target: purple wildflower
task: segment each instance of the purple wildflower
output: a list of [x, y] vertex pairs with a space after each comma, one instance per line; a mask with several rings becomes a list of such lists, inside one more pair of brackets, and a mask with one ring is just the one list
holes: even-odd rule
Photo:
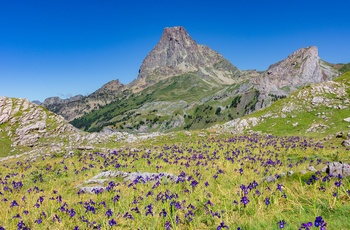
[[301, 229], [310, 230], [310, 226], [311, 228], [313, 224], [311, 223], [313, 222], [309, 222], [305, 223], [302, 223], [300, 230]]
[[144, 208], [147, 209], [146, 214], [146, 216], [150, 214], [151, 215], [153, 216], [152, 207], [153, 209], [152, 204], [149, 205]]
[[114, 213], [110, 210], [112, 209], [108, 209], [105, 214], [107, 217], [111, 217], [113, 214]]
[[19, 206], [16, 200], [13, 200], [10, 205], [11, 208], [15, 206]]
[[280, 229], [284, 228], [286, 224], [287, 223], [283, 220], [282, 220], [278, 222], [279, 226]]
[[167, 215], [167, 211], [166, 213], [165, 209], [161, 209], [163, 210], [159, 213], [159, 216], [163, 216], [165, 218]]
[[112, 219], [108, 221], [110, 222], [108, 222], [111, 227], [117, 224], [115, 220], [112, 218]]
[[241, 203], [245, 204], [243, 205], [246, 206], [249, 202], [250, 200], [246, 197], [248, 196], [243, 196], [241, 199]]
[[170, 230], [171, 229], [171, 225], [169, 221], [167, 220], [164, 225], [164, 227], [166, 230]]
[[321, 216], [317, 216], [315, 219], [314, 224], [315, 227], [320, 227], [321, 230], [325, 230], [327, 228], [325, 228], [327, 224], [326, 223]]
[[39, 217], [38, 219], [34, 221], [35, 223], [40, 224], [42, 223], [42, 219]]
[[340, 180], [334, 183], [336, 187], [340, 187], [342, 184], [342, 180]]
[[218, 225], [217, 230], [221, 230], [223, 228], [227, 228], [228, 230], [228, 226], [224, 224], [226, 223], [222, 222], [221, 222], [219, 226]]
[[123, 217], [126, 218], [133, 220], [134, 220], [134, 219], [131, 213], [127, 212], [126, 212]]

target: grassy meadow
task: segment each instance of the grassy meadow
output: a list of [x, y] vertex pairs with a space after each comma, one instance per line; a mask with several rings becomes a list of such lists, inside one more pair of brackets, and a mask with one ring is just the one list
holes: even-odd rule
[[[350, 223], [347, 219], [350, 212], [350, 192], [349, 179], [321, 172], [328, 162], [339, 160], [349, 162], [348, 150], [340, 147], [324, 146], [316, 140], [293, 136], [287, 137], [265, 136], [246, 136], [216, 135], [208, 133], [204, 136], [194, 132], [188, 137], [182, 131], [169, 136], [164, 136], [134, 144], [109, 144], [110, 151], [75, 152], [67, 155], [49, 155], [31, 159], [22, 157], [1, 163], [0, 168], [0, 229], [350, 229]], [[179, 177], [175, 182], [164, 178], [158, 181], [150, 181], [139, 178], [132, 181], [125, 181], [121, 178], [106, 178], [105, 189], [97, 189], [92, 193], [83, 192], [76, 187], [101, 172], [108, 171], [170, 173]], [[268, 183], [263, 179], [269, 176], [276, 176], [276, 180]], [[315, 167], [316, 171], [308, 171], [309, 166]], [[289, 171], [293, 171], [294, 175], [287, 175]]]

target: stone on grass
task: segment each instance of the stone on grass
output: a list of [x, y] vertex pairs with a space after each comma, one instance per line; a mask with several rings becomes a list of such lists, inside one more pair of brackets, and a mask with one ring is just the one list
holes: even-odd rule
[[347, 147], [349, 147], [350, 145], [350, 139], [346, 139], [348, 140], [344, 140], [342, 143], [342, 146]]
[[345, 163], [339, 162], [332, 162], [328, 164], [326, 172], [331, 175], [335, 176], [342, 175], [340, 176], [345, 177], [350, 176], [350, 165]]
[[277, 180], [275, 176], [274, 175], [270, 175], [270, 176], [264, 178], [263, 181], [265, 181], [269, 183], [271, 182], [275, 182]]
[[310, 171], [316, 172], [317, 170], [313, 167], [315, 166], [309, 166], [307, 169]]

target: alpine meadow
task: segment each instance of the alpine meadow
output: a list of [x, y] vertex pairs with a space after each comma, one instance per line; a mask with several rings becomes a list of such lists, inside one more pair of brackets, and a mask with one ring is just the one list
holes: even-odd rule
[[264, 71], [241, 70], [208, 46], [197, 44], [183, 26], [166, 27], [158, 42], [143, 60], [136, 79], [125, 85], [116, 79], [108, 82], [91, 94], [73, 96], [68, 98], [50, 97], [39, 104], [22, 98], [0, 96], [0, 229], [218, 229], [277, 229], [350, 229], [348, 218], [350, 211], [350, 63], [330, 63], [320, 58], [316, 46], [300, 48]]

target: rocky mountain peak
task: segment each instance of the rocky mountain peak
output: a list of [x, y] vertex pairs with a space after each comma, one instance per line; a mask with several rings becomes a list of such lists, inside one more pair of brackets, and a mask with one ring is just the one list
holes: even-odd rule
[[164, 29], [162, 36], [159, 42], [160, 45], [166, 47], [175, 47], [176, 45], [188, 48], [195, 47], [197, 46], [197, 44], [190, 36], [184, 27], [180, 26], [175, 26], [177, 27], [172, 27], [170, 28], [168, 27]]
[[311, 84], [333, 79], [334, 77], [338, 76], [338, 71], [319, 58], [318, 53], [318, 48], [314, 46], [311, 46], [306, 48], [302, 48], [292, 53], [285, 59], [277, 63], [272, 65], [261, 75], [257, 79], [257, 83], [259, 90], [270, 94], [279, 95], [287, 95], [304, 85]]
[[191, 72], [196, 74], [207, 80], [213, 80], [221, 84], [230, 84], [234, 82], [233, 77], [238, 75], [238, 69], [231, 64], [218, 53], [203, 45], [198, 45], [195, 40], [192, 39], [184, 27], [180, 26], [175, 26], [177, 27], [165, 28], [161, 37], [158, 43], [146, 57], [143, 62], [139, 70], [138, 79], [132, 84], [134, 88], [139, 87], [140, 89], [166, 78]]
[[117, 79], [118, 80], [113, 80], [105, 84], [100, 88], [94, 92], [90, 95], [88, 96], [96, 96], [102, 94], [107, 94], [104, 96], [108, 97], [112, 97], [117, 93], [121, 92], [124, 88], [125, 90], [125, 85], [124, 85]]

